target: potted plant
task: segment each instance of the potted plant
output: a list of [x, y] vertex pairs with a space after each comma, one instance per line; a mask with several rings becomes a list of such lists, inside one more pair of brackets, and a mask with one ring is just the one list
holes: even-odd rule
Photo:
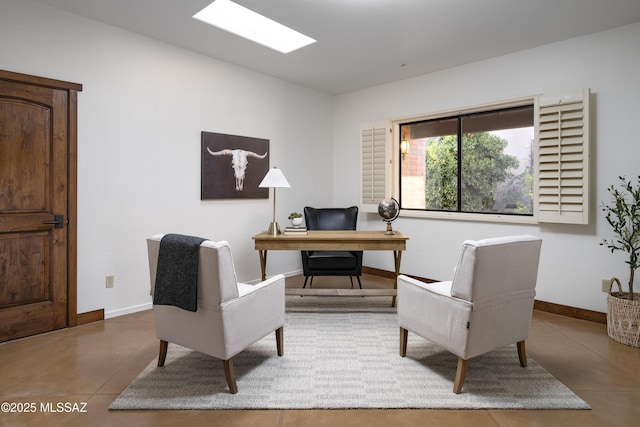
[[[608, 190], [613, 199], [611, 205], [603, 204], [602, 209], [605, 213], [605, 218], [614, 231], [615, 237], [603, 239], [601, 244], [610, 249], [612, 253], [616, 251], [624, 251], [628, 256], [628, 260], [624, 261], [629, 265], [629, 279], [628, 286], [629, 292], [623, 292], [618, 278], [614, 277], [609, 281], [609, 293], [607, 297], [608, 308], [607, 317], [607, 328], [609, 336], [619, 342], [636, 347], [640, 347], [640, 295], [633, 290], [635, 272], [640, 266], [640, 176], [637, 177], [636, 187], [631, 181], [621, 176], [619, 189], [611, 185]], [[612, 292], [613, 282], [618, 284], [618, 292]]]
[[291, 222], [291, 224], [295, 227], [299, 227], [302, 223], [302, 219], [303, 215], [300, 213], [294, 211], [289, 214], [288, 218]]

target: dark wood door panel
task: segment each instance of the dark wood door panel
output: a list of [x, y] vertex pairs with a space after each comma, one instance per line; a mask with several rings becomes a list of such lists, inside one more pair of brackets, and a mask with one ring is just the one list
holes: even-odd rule
[[50, 279], [48, 266], [50, 259], [50, 250], [49, 233], [25, 233], [0, 235], [0, 310], [7, 308], [48, 301], [54, 303], [51, 299]]
[[47, 207], [47, 190], [50, 186], [50, 163], [51, 144], [49, 131], [51, 109], [38, 104], [24, 102], [20, 100], [0, 98], [0, 162], [2, 166], [0, 173], [0, 211], [8, 212], [13, 211], [45, 211]]
[[[51, 230], [55, 225], [56, 215], [44, 212], [36, 213], [14, 213], [0, 213], [0, 233], [4, 233], [22, 231], [40, 231]], [[62, 221], [64, 226], [64, 221]]]
[[[75, 199], [76, 95], [74, 91], [79, 85], [70, 84], [57, 86], [57, 81], [0, 71], [0, 342], [61, 328], [75, 323], [75, 228], [67, 228], [70, 212], [75, 214]], [[73, 299], [69, 302], [68, 295], [73, 290]], [[73, 241], [72, 247], [68, 239], [71, 233]]]

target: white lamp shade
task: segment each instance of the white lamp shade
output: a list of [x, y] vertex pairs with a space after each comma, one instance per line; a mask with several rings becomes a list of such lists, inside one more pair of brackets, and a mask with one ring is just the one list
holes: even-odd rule
[[291, 187], [281, 170], [275, 167], [270, 169], [263, 179], [259, 185], [260, 188], [289, 188]]

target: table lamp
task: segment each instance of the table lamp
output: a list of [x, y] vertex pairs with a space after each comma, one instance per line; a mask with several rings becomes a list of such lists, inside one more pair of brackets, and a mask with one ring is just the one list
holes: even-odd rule
[[280, 228], [276, 220], [276, 188], [289, 188], [291, 187], [281, 170], [275, 167], [269, 170], [259, 185], [260, 188], [274, 188], [273, 211], [273, 219], [269, 226], [268, 233], [274, 235], [281, 234]]

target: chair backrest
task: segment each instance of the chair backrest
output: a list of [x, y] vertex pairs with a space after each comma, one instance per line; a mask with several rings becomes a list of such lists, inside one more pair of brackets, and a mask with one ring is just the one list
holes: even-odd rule
[[[201, 242], [199, 253], [198, 280], [198, 306], [211, 309], [218, 310], [221, 303], [239, 297], [237, 279], [229, 243], [225, 241], [214, 242], [210, 240]], [[153, 295], [156, 278], [157, 265], [161, 239], [164, 235], [155, 235], [147, 238], [150, 275], [151, 296]]]
[[358, 206], [353, 206], [348, 208], [319, 208], [305, 207], [304, 211], [306, 227], [310, 230], [356, 230], [358, 211]]
[[478, 241], [465, 241], [452, 284], [451, 296], [473, 302], [475, 306], [513, 299], [517, 299], [535, 296], [535, 292], [540, 252], [542, 240], [534, 236], [522, 235], [486, 239]]

